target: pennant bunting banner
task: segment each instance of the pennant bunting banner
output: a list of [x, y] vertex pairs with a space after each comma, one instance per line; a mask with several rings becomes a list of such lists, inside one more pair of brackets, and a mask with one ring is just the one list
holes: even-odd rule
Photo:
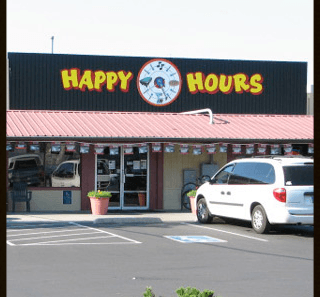
[[100, 155], [104, 154], [104, 149], [105, 149], [104, 145], [102, 145], [96, 144], [94, 147], [94, 152], [96, 155]]
[[246, 147], [246, 153], [247, 155], [251, 155], [254, 154], [254, 144], [247, 144]]
[[257, 154], [265, 155], [266, 153], [267, 145], [265, 144], [258, 144], [258, 149]]
[[26, 149], [27, 145], [26, 147], [26, 143], [22, 142], [18, 142], [17, 144], [16, 142], [15, 149]]
[[162, 148], [160, 143], [153, 143], [152, 146], [152, 152], [162, 152]]
[[144, 154], [148, 152], [148, 148], [147, 144], [140, 144], [139, 147], [139, 154]]
[[133, 153], [133, 145], [129, 144], [131, 145], [125, 145], [124, 148], [124, 155], [132, 155]]
[[166, 142], [164, 151], [167, 153], [173, 153], [175, 151], [174, 144], [172, 143], [167, 143]]
[[193, 145], [193, 155], [201, 155], [202, 153], [202, 146], [200, 145]]
[[216, 152], [216, 145], [214, 144], [209, 144], [211, 145], [206, 145], [207, 154], [215, 154]]
[[189, 152], [189, 145], [187, 144], [180, 144], [180, 153], [183, 154], [188, 154]]
[[85, 154], [89, 153], [89, 148], [90, 148], [89, 144], [81, 143], [80, 146], [80, 152], [81, 154]]
[[241, 154], [241, 144], [233, 144], [232, 147], [232, 154]]
[[76, 144], [73, 142], [67, 142], [66, 144], [65, 151], [68, 152], [75, 152], [76, 150]]
[[109, 154], [112, 155], [119, 155], [119, 146], [109, 146]]
[[30, 142], [29, 145], [29, 150], [33, 152], [40, 152], [40, 146], [39, 142]]
[[279, 155], [281, 152], [280, 145], [278, 144], [273, 144], [275, 145], [270, 145], [270, 154], [273, 155]]
[[283, 146], [284, 150], [284, 154], [287, 155], [292, 154], [292, 145], [290, 144], [284, 144]]
[[14, 151], [14, 147], [13, 143], [7, 143], [6, 146], [6, 151]]
[[55, 154], [59, 154], [61, 150], [61, 146], [60, 142], [52, 142], [51, 145], [51, 153]]
[[[134, 154], [134, 147], [137, 147], [139, 154], [146, 154], [149, 149], [149, 145], [151, 144], [152, 152], [162, 152], [171, 153], [175, 152], [175, 145], [179, 145], [179, 152], [182, 154], [187, 154], [191, 153], [190, 148], [191, 146], [193, 155], [200, 155], [204, 150], [208, 154], [216, 154], [217, 152], [224, 153], [228, 153], [228, 145], [231, 145], [232, 150], [231, 153], [235, 155], [239, 155], [243, 153], [247, 155], [252, 155], [256, 153], [258, 155], [266, 155], [270, 147], [270, 155], [297, 155], [302, 154], [298, 145], [288, 144], [262, 144], [256, 143], [246, 144], [224, 143], [219, 143], [194, 145], [177, 143], [154, 143], [131, 144], [123, 145], [124, 153], [125, 155]], [[41, 147], [41, 143], [37, 141], [33, 141], [29, 142], [6, 142], [6, 151], [10, 151], [26, 149], [31, 152], [40, 152]], [[77, 152], [77, 145], [79, 145], [81, 155], [83, 154], [89, 153], [90, 143], [65, 142], [65, 152]], [[120, 155], [120, 145], [95, 144], [91, 143], [94, 147], [94, 154], [104, 154], [104, 150], [108, 145], [110, 155]], [[62, 146], [61, 142], [51, 142], [51, 153], [58, 154], [61, 152]], [[309, 142], [307, 150], [308, 154], [314, 154], [314, 144]], [[242, 149], [243, 145], [245, 148], [245, 153]]]
[[226, 153], [227, 151], [227, 144], [223, 143], [219, 143], [219, 149], [220, 153]]

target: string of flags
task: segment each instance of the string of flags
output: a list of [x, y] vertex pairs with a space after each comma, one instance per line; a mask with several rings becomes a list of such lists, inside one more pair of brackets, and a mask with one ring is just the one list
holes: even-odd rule
[[[179, 145], [179, 152], [184, 155], [191, 153], [194, 155], [201, 155], [205, 150], [207, 154], [223, 153], [227, 153], [230, 146], [231, 146], [231, 153], [235, 155], [239, 155], [243, 154], [248, 155], [252, 155], [255, 153], [258, 155], [266, 155], [269, 147], [270, 149], [270, 155], [276, 155], [281, 154], [283, 147], [284, 154], [298, 154], [292, 144], [263, 144], [259, 143], [243, 144], [239, 144], [219, 142], [220, 143], [204, 144], [159, 143], [151, 143], [151, 148], [152, 152], [160, 152], [171, 153], [175, 152], [176, 145]], [[134, 154], [134, 147], [138, 146], [138, 150], [141, 155], [148, 152], [148, 143], [130, 144], [117, 145], [111, 144], [97, 144], [87, 143], [65, 142], [65, 152], [75, 152], [79, 149], [80, 154], [85, 154], [89, 153], [90, 145], [93, 145], [95, 155], [104, 154], [106, 146], [107, 148], [108, 146], [110, 155], [118, 155], [120, 151], [120, 147], [122, 146], [124, 150], [124, 154], [127, 155]], [[7, 142], [6, 149], [8, 151], [20, 150], [28, 148], [30, 152], [40, 152], [40, 143], [36, 141], [30, 142]], [[62, 142], [51, 142], [51, 153], [55, 154], [59, 154], [62, 148]], [[308, 154], [314, 154], [314, 143], [308, 143]]]

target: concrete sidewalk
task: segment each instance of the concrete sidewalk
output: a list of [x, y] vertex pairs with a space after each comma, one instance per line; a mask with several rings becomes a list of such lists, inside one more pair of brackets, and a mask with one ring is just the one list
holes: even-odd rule
[[89, 222], [95, 224], [142, 224], [165, 223], [179, 223], [184, 222], [188, 223], [197, 221], [196, 216], [189, 211], [169, 212], [171, 211], [139, 212], [109, 212], [105, 215], [93, 215], [87, 211], [81, 212], [70, 212], [66, 213], [62, 212], [33, 212], [27, 213], [25, 212], [17, 213], [8, 212], [6, 217], [7, 219], [7, 223], [20, 223], [43, 222]]

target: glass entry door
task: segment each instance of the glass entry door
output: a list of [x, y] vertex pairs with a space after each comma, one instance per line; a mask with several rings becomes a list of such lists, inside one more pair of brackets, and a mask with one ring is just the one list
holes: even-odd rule
[[124, 186], [123, 193], [123, 207], [146, 207], [147, 187], [147, 169], [148, 151], [142, 151], [141, 153], [141, 148], [137, 147], [132, 147], [132, 151], [129, 149], [124, 148], [123, 163], [124, 176], [123, 185]]
[[96, 176], [97, 190], [106, 190], [111, 192], [112, 194], [109, 205], [109, 209], [146, 209], [149, 207], [148, 196], [148, 158], [149, 154], [147, 146], [143, 147], [135, 146], [130, 147], [119, 147], [118, 151], [110, 147], [105, 148], [103, 155], [97, 155], [96, 160]]
[[121, 157], [120, 152], [117, 154], [110, 154], [109, 148], [106, 148], [103, 155], [97, 155], [96, 162], [96, 168], [97, 168], [96, 172], [97, 190], [110, 191], [112, 194], [109, 204], [109, 208], [110, 207], [120, 208], [121, 204], [120, 205], [121, 197], [120, 193], [121, 187]]

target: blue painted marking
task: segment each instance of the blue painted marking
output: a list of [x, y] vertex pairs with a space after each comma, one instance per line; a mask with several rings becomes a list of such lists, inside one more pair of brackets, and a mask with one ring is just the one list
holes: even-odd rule
[[227, 242], [224, 240], [220, 240], [222, 239], [215, 238], [208, 236], [164, 236], [170, 239], [184, 243], [199, 243], [218, 242]]

